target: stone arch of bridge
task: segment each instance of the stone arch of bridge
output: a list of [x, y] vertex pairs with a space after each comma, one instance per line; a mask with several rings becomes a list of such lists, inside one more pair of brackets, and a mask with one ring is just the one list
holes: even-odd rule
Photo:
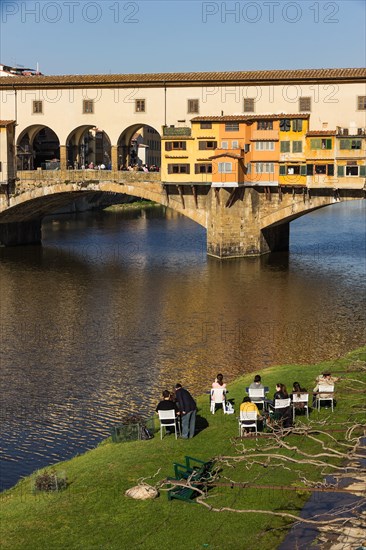
[[326, 196], [315, 197], [313, 198], [304, 200], [301, 196], [294, 202], [290, 197], [286, 204], [279, 203], [279, 207], [271, 213], [261, 218], [260, 227], [262, 230], [268, 228], [288, 223], [311, 212], [330, 205], [337, 204], [341, 201], [346, 200], [355, 200], [361, 198], [359, 197], [336, 198], [332, 193]]
[[43, 167], [47, 161], [60, 161], [60, 141], [58, 136], [53, 129], [48, 126], [41, 124], [36, 124], [27, 127], [20, 133], [16, 141], [17, 151], [17, 168], [21, 170], [32, 170], [38, 168]]
[[33, 186], [10, 198], [8, 204], [0, 213], [0, 223], [15, 223], [36, 220], [41, 220], [47, 215], [64, 207], [80, 197], [91, 196], [101, 192], [127, 195], [155, 202], [171, 209], [189, 218], [200, 225], [206, 228], [206, 212], [204, 208], [196, 208], [190, 204], [183, 205], [179, 195], [170, 197], [168, 202], [167, 197], [160, 182], [147, 182], [142, 180], [134, 183], [118, 183], [111, 181], [103, 181], [85, 186], [85, 182], [57, 182], [46, 185]]

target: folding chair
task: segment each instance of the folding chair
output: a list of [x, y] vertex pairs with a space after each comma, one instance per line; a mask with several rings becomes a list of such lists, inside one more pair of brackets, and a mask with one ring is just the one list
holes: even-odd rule
[[248, 388], [248, 394], [251, 401], [257, 405], [262, 403], [263, 409], [264, 411], [265, 407], [265, 390], [264, 388], [258, 389]]
[[333, 413], [334, 411], [334, 385], [324, 384], [319, 384], [318, 389], [318, 393], [316, 396], [316, 400], [318, 411], [320, 411], [320, 407], [321, 401], [331, 401], [331, 408]]
[[246, 428], [254, 427], [255, 429], [256, 437], [258, 432], [257, 427], [257, 411], [240, 411], [239, 424], [239, 436], [241, 437], [243, 433], [243, 429]]
[[224, 414], [226, 414], [225, 399], [226, 391], [223, 387], [223, 389], [219, 388], [212, 388], [211, 391], [211, 397], [210, 410], [212, 414], [215, 414], [216, 406], [217, 405], [221, 403]]
[[[179, 418], [176, 414], [176, 412], [173, 408], [172, 410], [158, 410], [158, 412], [160, 423], [160, 430], [161, 440], [163, 437], [163, 428], [165, 428], [165, 434], [166, 432], [166, 428], [170, 426], [174, 426], [175, 436], [177, 440], [177, 431], [180, 436], [180, 429]], [[164, 419], [164, 423], [162, 422]]]
[[293, 412], [293, 421], [295, 420], [295, 416], [296, 410], [303, 410], [300, 408], [296, 409], [296, 403], [303, 403], [303, 409], [305, 410], [307, 418], [309, 418], [309, 413], [308, 404], [309, 394], [307, 393], [301, 393], [299, 394], [293, 394], [292, 400]]
[[269, 405], [272, 410], [274, 414], [274, 418], [281, 418], [283, 415], [286, 409], [290, 407], [291, 403], [291, 398], [288, 398], [284, 399], [275, 399], [274, 404], [275, 405]]

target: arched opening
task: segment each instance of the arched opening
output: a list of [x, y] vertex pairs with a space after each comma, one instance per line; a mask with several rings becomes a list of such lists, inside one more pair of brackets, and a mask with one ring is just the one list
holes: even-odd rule
[[102, 130], [94, 126], [87, 125], [78, 127], [71, 132], [66, 140], [67, 154], [67, 163], [69, 168], [80, 169], [90, 167], [101, 167], [107, 169], [111, 169], [111, 142], [107, 134]]
[[118, 167], [120, 170], [133, 169], [142, 170], [145, 166], [151, 171], [160, 171], [161, 163], [161, 137], [159, 132], [154, 128], [148, 125], [135, 124], [125, 129], [120, 136], [118, 142]]
[[17, 141], [17, 170], [33, 170], [40, 168], [47, 170], [59, 168], [60, 162], [60, 144], [59, 139], [54, 131], [46, 126], [39, 125], [32, 126], [24, 130], [20, 135]]

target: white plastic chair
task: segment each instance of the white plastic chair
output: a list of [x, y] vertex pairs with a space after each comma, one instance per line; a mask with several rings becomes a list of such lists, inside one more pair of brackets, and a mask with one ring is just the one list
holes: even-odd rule
[[263, 388], [256, 389], [252, 388], [248, 388], [248, 392], [249, 398], [252, 400], [250, 401], [256, 404], [256, 405], [261, 404], [263, 405], [263, 410], [265, 407], [265, 389]]
[[226, 389], [222, 388], [212, 388], [211, 391], [211, 397], [210, 410], [212, 414], [215, 414], [216, 406], [218, 404], [222, 404], [222, 408], [225, 415], [226, 414], [225, 399], [226, 393]]
[[[174, 426], [175, 436], [177, 440], [177, 431], [180, 436], [180, 429], [179, 418], [176, 414], [176, 412], [173, 408], [172, 410], [158, 410], [158, 412], [160, 423], [160, 430], [161, 440], [163, 437], [163, 428], [165, 428], [165, 434], [166, 432], [166, 428], [170, 426]], [[161, 422], [164, 420], [164, 423]]]
[[319, 384], [318, 389], [318, 393], [316, 396], [316, 400], [318, 411], [320, 411], [320, 407], [321, 401], [331, 401], [331, 408], [333, 413], [334, 411], [334, 385], [324, 384]]
[[274, 404], [269, 406], [272, 408], [273, 412], [277, 412], [283, 409], [290, 407], [291, 403], [291, 398], [288, 398], [284, 399], [275, 399]]
[[[309, 414], [308, 405], [309, 394], [308, 393], [304, 393], [296, 394], [298, 393], [294, 394], [293, 395], [292, 399], [293, 411], [293, 420], [295, 420], [296, 407], [295, 406], [296, 403], [303, 403], [304, 405], [304, 409], [306, 413], [307, 418], [309, 418]], [[302, 409], [297, 409], [300, 410]]]
[[246, 428], [254, 427], [255, 429], [256, 437], [257, 435], [257, 411], [240, 411], [239, 424], [239, 435], [241, 438], [243, 431], [243, 429]]

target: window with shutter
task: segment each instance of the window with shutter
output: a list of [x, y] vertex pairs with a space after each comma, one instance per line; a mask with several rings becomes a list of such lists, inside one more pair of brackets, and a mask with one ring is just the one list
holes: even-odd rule
[[232, 173], [232, 163], [230, 162], [219, 162], [218, 165], [218, 172], [221, 173]]
[[286, 175], [286, 166], [284, 165], [280, 165], [279, 168], [279, 175]]
[[306, 167], [306, 175], [311, 176], [313, 175], [313, 164], [307, 164]]
[[337, 173], [338, 177], [344, 177], [344, 172], [345, 166], [337, 166]]
[[201, 122], [200, 125], [200, 129], [212, 129], [212, 123], [208, 122]]
[[263, 120], [257, 122], [257, 129], [260, 130], [273, 130], [273, 121]]
[[366, 165], [363, 165], [359, 167], [360, 171], [359, 174], [361, 177], [365, 177], [366, 175]]
[[327, 172], [328, 176], [334, 176], [334, 165], [332, 164], [328, 164], [327, 168]]
[[254, 98], [244, 98], [244, 112], [255, 112], [255, 102]]
[[302, 152], [302, 141], [293, 141], [293, 144], [292, 149], [293, 153], [297, 153]]
[[172, 149], [172, 142], [165, 142], [165, 150], [167, 151], [171, 151]]
[[146, 104], [145, 99], [136, 99], [135, 102], [135, 112], [146, 112]]
[[199, 113], [199, 100], [197, 99], [188, 99], [188, 109], [187, 109], [189, 114], [194, 113]]
[[290, 131], [291, 127], [291, 123], [289, 119], [281, 119], [280, 122], [280, 131], [285, 132], [286, 132]]
[[302, 130], [302, 122], [304, 122], [300, 119], [294, 119], [292, 122], [292, 128], [294, 132], [301, 132]]
[[225, 123], [225, 131], [229, 132], [232, 131], [239, 131], [239, 122], [227, 122], [229, 123]]
[[311, 110], [311, 97], [300, 97], [299, 100], [299, 111], [302, 112], [310, 112]]
[[306, 165], [301, 165], [300, 168], [300, 174], [304, 176], [307, 174], [307, 169]]
[[357, 101], [357, 109], [360, 110], [366, 110], [366, 95], [364, 96], [358, 96]]
[[202, 173], [200, 174], [207, 173], [212, 173], [212, 165], [208, 163], [199, 163], [195, 164], [195, 173], [197, 174]]
[[221, 148], [224, 149], [228, 149], [228, 141], [222, 141], [221, 144]]
[[280, 151], [283, 153], [290, 152], [290, 141], [281, 141], [280, 144]]
[[321, 149], [322, 145], [321, 139], [317, 139], [319, 138], [315, 139], [311, 139], [310, 142], [310, 148], [314, 150], [319, 149]]
[[41, 101], [33, 101], [33, 114], [43, 114], [43, 102]]

